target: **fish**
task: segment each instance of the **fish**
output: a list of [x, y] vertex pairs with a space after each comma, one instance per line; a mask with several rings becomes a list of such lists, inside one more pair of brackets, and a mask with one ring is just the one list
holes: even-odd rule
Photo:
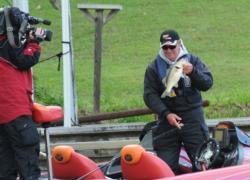
[[170, 67], [169, 71], [167, 71], [166, 75], [163, 79], [162, 81], [165, 87], [166, 88], [164, 92], [162, 93], [161, 98], [164, 98], [168, 96], [171, 97], [177, 96], [176, 95], [173, 89], [175, 86], [176, 88], [178, 87], [178, 83], [180, 79], [180, 78], [186, 76], [183, 73], [183, 65], [188, 63], [189, 62], [185, 59], [181, 59]]

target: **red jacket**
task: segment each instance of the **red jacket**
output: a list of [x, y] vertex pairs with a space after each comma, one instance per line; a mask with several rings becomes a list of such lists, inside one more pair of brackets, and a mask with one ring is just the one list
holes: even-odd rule
[[[32, 93], [32, 76], [30, 68], [31, 67], [38, 62], [39, 57], [41, 48], [37, 43], [27, 43], [22, 47], [18, 49], [13, 49], [7, 42], [0, 50], [0, 124], [4, 124], [10, 122], [16, 118], [23, 115], [32, 115], [32, 101], [31, 97]], [[4, 43], [5, 39], [0, 42], [0, 45]], [[1, 36], [0, 37], [0, 41], [1, 41]]]

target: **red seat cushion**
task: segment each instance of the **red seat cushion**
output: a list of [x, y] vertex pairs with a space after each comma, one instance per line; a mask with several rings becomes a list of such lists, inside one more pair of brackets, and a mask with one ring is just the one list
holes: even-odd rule
[[42, 123], [58, 121], [62, 119], [63, 119], [63, 112], [61, 107], [59, 106], [45, 106], [37, 103], [33, 103], [32, 114], [32, 115], [34, 122], [38, 123]]
[[56, 146], [52, 151], [52, 162], [53, 172], [54, 178], [65, 179], [71, 179], [78, 178], [87, 174], [91, 173], [83, 179], [105, 179], [105, 177], [103, 173], [99, 168], [95, 162], [94, 162], [90, 159], [74, 151], [72, 147], [68, 146]]
[[174, 174], [168, 165], [162, 160], [151, 152], [147, 152], [139, 145], [130, 145], [123, 147], [121, 151], [121, 166], [124, 179], [131, 179], [129, 180], [138, 179], [154, 179], [170, 177], [176, 176]]

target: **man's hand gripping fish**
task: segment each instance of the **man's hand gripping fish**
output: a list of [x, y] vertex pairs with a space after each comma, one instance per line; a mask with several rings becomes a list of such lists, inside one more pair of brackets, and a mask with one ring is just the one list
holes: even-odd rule
[[184, 76], [183, 71], [183, 65], [188, 63], [189, 62], [185, 59], [181, 59], [176, 63], [172, 65], [172, 66], [167, 73], [165, 78], [162, 81], [166, 88], [164, 92], [162, 93], [161, 98], [165, 98], [167, 96], [172, 97], [176, 96], [175, 92], [173, 91], [173, 87], [178, 87], [178, 83], [180, 79], [180, 78]]

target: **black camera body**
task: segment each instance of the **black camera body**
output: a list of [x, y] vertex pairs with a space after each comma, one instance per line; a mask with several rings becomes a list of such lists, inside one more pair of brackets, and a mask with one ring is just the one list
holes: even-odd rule
[[[36, 28], [37, 27], [31, 26], [41, 23], [46, 25], [50, 25], [52, 23], [48, 20], [46, 20], [39, 18], [31, 16], [27, 13], [23, 12], [18, 8], [14, 7], [5, 7], [4, 9], [0, 11], [0, 35], [8, 34], [8, 36], [9, 31], [12, 31], [14, 38], [18, 37], [19, 41], [21, 41], [21, 39], [27, 39], [27, 36], [31, 30], [32, 31], [35, 32]], [[51, 41], [52, 37], [52, 33], [49, 29], [44, 29], [45, 38], [43, 40], [47, 41]]]
[[[52, 31], [51, 31], [47, 29], [42, 29], [44, 30], [45, 38], [42, 40], [47, 41], [51, 41], [52, 37]], [[31, 31], [32, 31], [34, 36], [35, 36], [34, 31], [35, 33], [36, 29], [35, 27], [30, 27], [32, 28], [28, 28], [26, 32], [27, 34]]]

